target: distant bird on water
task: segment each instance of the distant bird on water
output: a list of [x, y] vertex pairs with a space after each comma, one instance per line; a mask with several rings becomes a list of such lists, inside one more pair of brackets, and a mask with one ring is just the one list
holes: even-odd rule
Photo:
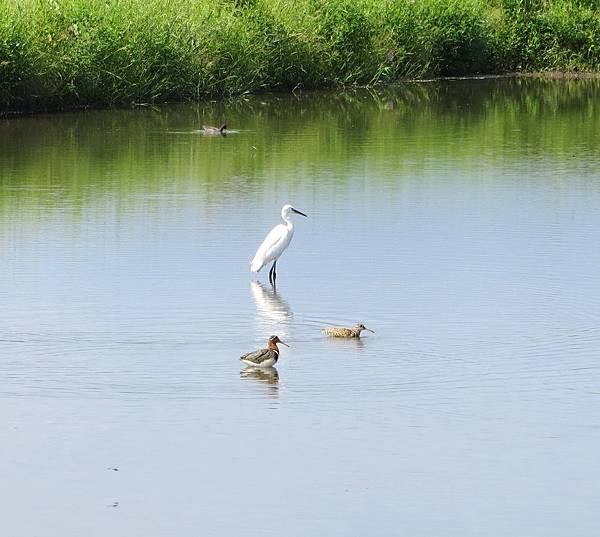
[[291, 242], [294, 232], [294, 226], [290, 218], [290, 213], [295, 213], [307, 217], [307, 215], [287, 204], [281, 209], [281, 216], [285, 223], [277, 225], [272, 229], [258, 249], [251, 263], [251, 272], [258, 272], [267, 264], [274, 261], [269, 273], [269, 280], [271, 285], [275, 286], [276, 276], [276, 262]]
[[275, 334], [268, 339], [268, 347], [263, 349], [248, 353], [240, 357], [241, 362], [253, 367], [267, 368], [271, 367], [277, 363], [279, 356], [279, 350], [276, 344], [280, 343], [288, 347], [290, 346], [282, 341]]
[[331, 337], [356, 338], [361, 338], [361, 332], [366, 330], [374, 333], [374, 331], [366, 327], [362, 323], [358, 323], [351, 328], [339, 327], [333, 327], [325, 328], [323, 331], [325, 334]]
[[228, 125], [224, 124], [220, 127], [204, 126], [202, 128], [202, 132], [206, 135], [211, 135], [215, 136], [217, 135], [226, 136], [227, 134], [227, 126]]

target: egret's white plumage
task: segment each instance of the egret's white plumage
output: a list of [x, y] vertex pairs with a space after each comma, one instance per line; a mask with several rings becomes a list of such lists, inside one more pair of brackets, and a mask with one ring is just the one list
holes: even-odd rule
[[258, 273], [266, 264], [279, 258], [290, 243], [293, 237], [294, 231], [293, 225], [290, 220], [289, 225], [279, 224], [271, 230], [258, 249], [251, 263], [251, 270]]
[[251, 263], [251, 271], [258, 272], [267, 264], [273, 261], [273, 265], [270, 272], [269, 277], [272, 284], [275, 284], [276, 274], [276, 262], [291, 242], [294, 232], [294, 225], [290, 218], [290, 213], [296, 213], [306, 217], [305, 214], [293, 208], [291, 205], [287, 204], [281, 209], [281, 216], [285, 223], [275, 226], [270, 232], [259, 247]]

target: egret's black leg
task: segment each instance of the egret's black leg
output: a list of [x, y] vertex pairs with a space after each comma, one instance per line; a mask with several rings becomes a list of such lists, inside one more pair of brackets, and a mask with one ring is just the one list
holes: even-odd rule
[[275, 262], [274, 262], [270, 269], [269, 274], [269, 281], [272, 286], [274, 283], [273, 274], [274, 272]]
[[271, 284], [274, 288], [275, 284], [276, 276], [276, 260], [275, 260], [270, 270], [269, 275], [269, 280]]

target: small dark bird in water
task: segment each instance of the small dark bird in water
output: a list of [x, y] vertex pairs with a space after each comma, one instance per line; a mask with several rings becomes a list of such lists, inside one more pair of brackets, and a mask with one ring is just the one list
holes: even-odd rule
[[362, 331], [369, 331], [373, 333], [375, 332], [368, 328], [361, 323], [357, 323], [357, 324], [350, 328], [340, 327], [333, 327], [325, 328], [323, 331], [325, 334], [331, 337], [356, 338], [360, 338]]
[[282, 341], [275, 334], [269, 338], [267, 348], [248, 353], [240, 357], [241, 362], [253, 367], [259, 367], [264, 368], [271, 367], [277, 363], [279, 356], [279, 350], [276, 344], [280, 343], [288, 347], [290, 346]]
[[205, 135], [217, 135], [226, 136], [227, 134], [227, 126], [228, 125], [224, 124], [220, 127], [204, 126], [203, 125], [202, 130]]

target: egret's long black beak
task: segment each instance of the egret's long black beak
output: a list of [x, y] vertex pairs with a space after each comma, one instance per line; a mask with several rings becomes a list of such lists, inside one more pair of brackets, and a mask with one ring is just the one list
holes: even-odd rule
[[291, 210], [296, 213], [305, 217], [307, 217], [307, 215], [302, 212], [297, 210], [294, 208], [291, 209]]

